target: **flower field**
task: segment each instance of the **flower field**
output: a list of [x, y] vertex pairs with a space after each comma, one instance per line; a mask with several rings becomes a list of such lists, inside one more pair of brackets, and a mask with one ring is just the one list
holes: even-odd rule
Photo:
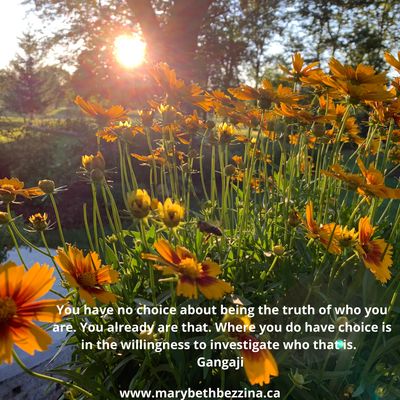
[[[0, 363], [17, 363], [29, 374], [64, 386], [64, 399], [119, 399], [120, 390], [164, 390], [216, 388], [224, 390], [257, 389], [266, 395], [278, 389], [282, 399], [311, 400], [400, 398], [400, 331], [399, 327], [400, 195], [399, 174], [400, 154], [400, 60], [388, 53], [384, 56], [391, 67], [391, 78], [366, 65], [350, 66], [331, 58], [327, 72], [314, 63], [306, 66], [300, 53], [292, 56], [292, 68], [285, 68], [278, 87], [265, 78], [259, 88], [244, 85], [226, 90], [204, 91], [199, 85], [184, 83], [166, 63], [149, 68], [149, 79], [159, 87], [145, 109], [135, 110], [76, 97], [75, 104], [95, 125], [93, 140], [98, 146], [98, 153], [82, 155], [82, 164], [76, 167], [78, 175], [91, 189], [92, 198], [81, 206], [88, 247], [83, 249], [65, 241], [56, 195], [61, 189], [48, 177], [37, 177], [36, 187], [27, 187], [16, 177], [0, 178], [0, 223], [17, 250], [23, 244], [48, 255], [48, 265], [5, 262], [0, 268]], [[42, 375], [27, 369], [14, 349], [18, 348], [30, 354], [48, 349], [51, 339], [46, 331], [56, 326], [70, 327], [66, 346], [75, 346], [70, 364]], [[39, 197], [52, 206], [52, 217], [40, 209], [26, 221], [26, 230], [21, 230], [13, 205]], [[335, 348], [266, 348], [263, 342], [317, 342], [323, 340], [341, 344]], [[229, 360], [239, 358], [243, 361], [239, 368], [224, 369], [216, 364], [199, 367], [198, 359]], [[358, 326], [345, 331], [305, 330], [290, 332], [290, 324], [322, 326]], [[293, 308], [291, 314], [251, 315], [244, 310], [263, 307]], [[156, 330], [157, 326], [190, 324], [208, 326], [202, 331], [179, 329]], [[52, 256], [46, 239], [50, 228], [60, 237], [56, 256]], [[115, 146], [119, 165], [109, 165], [104, 144]], [[69, 293], [65, 299], [51, 288], [58, 275]], [[111, 331], [103, 326], [137, 326], [145, 324], [152, 329]], [[84, 307], [111, 307], [109, 315], [83, 313]], [[371, 309], [367, 319], [352, 314], [346, 307]], [[140, 137], [148, 148], [138, 155], [132, 147]], [[146, 345], [131, 350], [121, 345], [135, 339]], [[226, 345], [219, 351], [209, 345], [217, 342], [241, 344], [234, 348]], [[147, 167], [146, 183], [137, 174], [138, 165]], [[322, 307], [336, 309], [322, 316], [310, 311]], [[143, 316], [139, 307], [155, 308], [160, 312]], [[235, 313], [219, 314], [220, 306], [235, 307]], [[204, 349], [191, 346], [196, 340], [207, 344]], [[275, 327], [253, 331], [252, 324]], [[188, 315], [182, 312], [190, 307], [201, 311]], [[220, 325], [236, 327], [234, 331], [219, 330]], [[82, 323], [92, 324], [95, 329], [82, 329]], [[49, 291], [52, 299], [40, 300]], [[110, 346], [90, 347], [99, 342]], [[114, 190], [117, 179], [121, 192]], [[116, 312], [132, 308], [132, 313]]]

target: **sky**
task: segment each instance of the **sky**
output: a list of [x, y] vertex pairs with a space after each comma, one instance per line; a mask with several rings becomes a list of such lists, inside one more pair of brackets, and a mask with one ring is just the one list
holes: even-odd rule
[[18, 49], [18, 37], [20, 37], [23, 32], [27, 30], [34, 24], [35, 20], [34, 16], [30, 15], [26, 15], [28, 8], [27, 6], [22, 6], [19, 0], [0, 0], [0, 35], [1, 39], [0, 62], [0, 68], [5, 68], [14, 57]]

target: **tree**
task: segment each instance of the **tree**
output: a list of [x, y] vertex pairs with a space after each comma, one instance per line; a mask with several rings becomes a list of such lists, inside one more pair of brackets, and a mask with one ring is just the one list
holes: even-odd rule
[[33, 116], [33, 114], [43, 112], [47, 105], [44, 95], [44, 81], [41, 72], [41, 59], [37, 42], [31, 33], [24, 33], [19, 42], [19, 46], [22, 51], [11, 64], [11, 68], [7, 72], [7, 76], [6, 83], [3, 94], [3, 105], [8, 110], [20, 114]]
[[59, 0], [25, 0], [24, 4], [33, 4], [42, 17], [48, 19], [53, 19], [66, 14], [71, 20], [71, 29], [60, 31], [52, 38], [52, 42], [61, 42], [66, 39], [70, 41], [72, 37], [77, 40], [84, 40], [87, 44], [95, 31], [105, 31], [102, 21], [107, 21], [111, 30], [118, 25], [134, 31], [138, 29], [135, 26], [139, 25], [147, 45], [148, 51], [148, 57], [151, 62], [165, 61], [178, 71], [180, 75], [188, 79], [193, 78], [192, 73], [193, 60], [197, 45], [197, 40], [203, 20], [213, 0], [178, 0], [167, 2], [160, 0], [152, 2], [148, 0], [126, 0], [122, 2], [117, 0], [102, 1], [89, 1], [85, 2], [72, 0], [67, 2]]
[[365, 63], [372, 65], [379, 70], [387, 68], [383, 58], [384, 50], [392, 51], [397, 49], [399, 38], [399, 26], [398, 17], [400, 10], [400, 3], [396, 0], [383, 1], [377, 0], [311, 0], [306, 2], [298, 0], [288, 0], [287, 4], [289, 24], [287, 28], [286, 47], [289, 52], [302, 51], [309, 60], [316, 59], [326, 61], [331, 57], [335, 57], [352, 64]]

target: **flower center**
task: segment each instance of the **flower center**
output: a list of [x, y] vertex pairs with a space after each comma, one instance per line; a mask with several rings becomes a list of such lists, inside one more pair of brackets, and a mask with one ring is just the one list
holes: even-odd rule
[[82, 286], [91, 287], [93, 287], [97, 285], [97, 277], [95, 272], [86, 272], [79, 276], [78, 281]]
[[169, 210], [168, 212], [168, 216], [171, 221], [174, 221], [176, 217], [176, 211], [172, 210]]
[[17, 311], [17, 307], [13, 299], [7, 297], [5, 298], [0, 298], [0, 325], [7, 322], [10, 319], [15, 315]]
[[181, 261], [179, 265], [179, 269], [182, 274], [192, 279], [194, 279], [198, 278], [201, 274], [201, 265], [200, 265], [194, 260], [190, 258], [186, 258]]

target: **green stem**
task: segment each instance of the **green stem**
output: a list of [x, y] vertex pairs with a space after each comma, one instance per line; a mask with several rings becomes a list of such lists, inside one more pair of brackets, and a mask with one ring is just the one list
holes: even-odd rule
[[58, 229], [60, 238], [65, 251], [66, 251], [66, 244], [62, 228], [61, 221], [59, 214], [57, 205], [53, 194], [51, 193], [49, 196], [51, 200], [52, 205], [55, 213], [57, 224]]
[[52, 376], [46, 375], [36, 372], [33, 371], [26, 366], [16, 353], [17, 352], [13, 351], [13, 356], [16, 362], [21, 368], [23, 371], [32, 376], [40, 379], [45, 380], [62, 385], [67, 387], [72, 388], [80, 392], [86, 396], [90, 398], [94, 398], [93, 397], [92, 393], [89, 392], [79, 386], [78, 386], [74, 384]]

